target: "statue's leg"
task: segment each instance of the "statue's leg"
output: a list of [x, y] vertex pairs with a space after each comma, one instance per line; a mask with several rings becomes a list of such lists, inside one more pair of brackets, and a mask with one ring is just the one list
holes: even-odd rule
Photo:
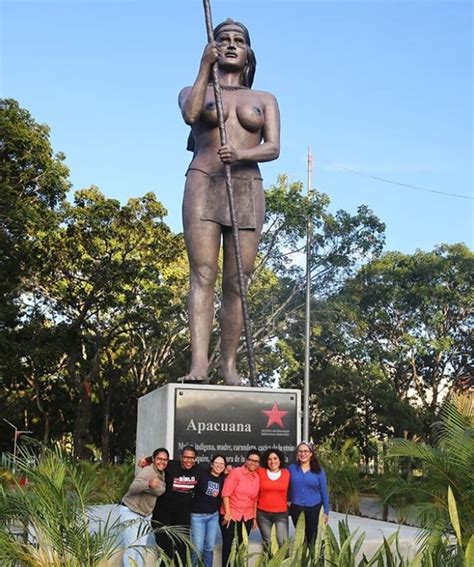
[[[234, 244], [231, 229], [224, 231], [223, 240], [223, 246], [224, 256], [222, 286], [222, 304], [220, 316], [221, 336], [221, 374], [226, 384], [238, 385], [241, 381], [237, 371], [236, 362], [238, 346], [243, 325], [242, 305], [238, 280]], [[244, 275], [247, 282], [252, 271], [261, 235], [264, 213], [263, 191], [260, 184], [255, 188], [258, 192], [256, 198], [256, 210], [257, 228], [253, 230], [239, 230]]]
[[183, 218], [184, 234], [190, 269], [190, 290], [188, 300], [189, 323], [191, 336], [192, 357], [191, 368], [186, 380], [206, 381], [208, 369], [208, 356], [210, 336], [212, 330], [214, 311], [214, 289], [218, 268], [218, 259], [221, 236], [221, 227], [217, 223], [201, 220], [202, 211], [205, 201], [205, 193], [207, 186], [207, 176], [199, 172], [190, 172], [187, 179], [183, 204]]

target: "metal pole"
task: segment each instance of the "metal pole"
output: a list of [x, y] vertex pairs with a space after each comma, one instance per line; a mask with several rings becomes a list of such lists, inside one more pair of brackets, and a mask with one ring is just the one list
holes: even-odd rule
[[[224, 169], [226, 188], [228, 198], [233, 239], [236, 258], [237, 273], [241, 299], [243, 316], [244, 331], [250, 375], [250, 380], [251, 386], [256, 386], [256, 368], [252, 341], [251, 326], [248, 307], [247, 296], [247, 288], [244, 276], [241, 251], [240, 239], [236, 215], [232, 184], [231, 169], [230, 165], [225, 164]], [[218, 63], [215, 62], [212, 69], [213, 84], [220, 136], [221, 145], [227, 144], [227, 138], [224, 121], [224, 117], [221, 91], [219, 82]], [[203, 0], [208, 40], [208, 42], [214, 41], [211, 9], [209, 0]]]
[[[310, 386], [310, 349], [311, 319], [310, 314], [311, 292], [311, 255], [312, 233], [312, 215], [309, 213], [307, 223], [306, 260], [306, 296], [305, 319], [305, 352], [304, 375], [304, 409], [303, 432], [303, 436], [306, 441], [309, 441], [309, 408]], [[307, 190], [308, 200], [311, 204], [313, 195], [312, 182], [312, 154], [310, 146], [308, 152], [307, 185]]]
[[3, 417], [3, 421], [7, 423], [9, 425], [14, 429], [14, 433], [13, 454], [13, 472], [15, 472], [16, 464], [16, 460], [17, 440], [17, 427], [9, 421]]
[[31, 431], [24, 431], [20, 430], [20, 432], [17, 427], [9, 421], [3, 417], [3, 421], [7, 423], [9, 425], [14, 429], [14, 434], [13, 455], [13, 472], [17, 471], [16, 470], [16, 464], [17, 444], [17, 440], [19, 435], [24, 434], [29, 434], [33, 432]]

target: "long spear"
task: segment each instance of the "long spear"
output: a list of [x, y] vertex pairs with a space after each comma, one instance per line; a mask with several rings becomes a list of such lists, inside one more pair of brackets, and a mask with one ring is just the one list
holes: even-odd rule
[[[231, 168], [229, 164], [224, 164], [224, 171], [226, 188], [229, 205], [233, 239], [236, 259], [237, 272], [242, 308], [245, 338], [250, 375], [250, 382], [252, 386], [256, 386], [256, 370], [251, 331], [251, 326], [248, 306], [246, 285], [243, 270], [240, 239], [236, 215], [234, 198], [232, 185]], [[221, 91], [219, 82], [218, 65], [217, 61], [213, 64], [212, 71], [212, 75], [217, 114], [221, 145], [227, 144], [227, 137], [225, 127]], [[208, 38], [209, 43], [214, 40], [210, 0], [203, 0], [203, 4]]]

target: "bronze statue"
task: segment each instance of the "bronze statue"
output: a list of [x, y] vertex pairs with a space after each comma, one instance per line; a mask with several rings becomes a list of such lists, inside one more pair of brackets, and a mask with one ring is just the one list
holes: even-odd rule
[[[244, 275], [247, 280], [254, 264], [263, 224], [265, 208], [262, 180], [258, 163], [277, 159], [280, 148], [279, 110], [275, 97], [269, 93], [251, 90], [256, 64], [247, 27], [229, 19], [214, 28], [214, 41], [207, 44], [202, 55], [198, 74], [193, 85], [182, 90], [179, 96], [179, 103], [184, 121], [192, 127], [188, 147], [193, 152], [193, 158], [187, 171], [183, 205], [183, 223], [185, 240], [190, 268], [190, 291], [188, 303], [192, 353], [192, 365], [186, 381], [207, 382], [209, 344], [214, 312], [214, 288], [218, 271], [218, 259], [222, 237], [223, 253], [222, 302], [220, 314], [221, 340], [221, 363], [220, 372], [226, 384], [237, 385], [241, 382], [236, 367], [236, 355], [243, 323], [241, 301], [236, 270], [236, 262], [224, 176], [224, 164], [231, 165], [232, 181], [239, 231]], [[228, 144], [221, 146], [216, 111], [216, 105], [211, 82], [211, 69], [217, 60]]]

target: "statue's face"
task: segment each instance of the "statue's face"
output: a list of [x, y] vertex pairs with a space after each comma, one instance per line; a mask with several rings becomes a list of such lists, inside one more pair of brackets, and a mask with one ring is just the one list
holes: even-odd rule
[[222, 65], [229, 65], [229, 66], [242, 68], [247, 60], [248, 48], [244, 33], [239, 27], [231, 24], [222, 27], [215, 39], [219, 48], [219, 63]]

